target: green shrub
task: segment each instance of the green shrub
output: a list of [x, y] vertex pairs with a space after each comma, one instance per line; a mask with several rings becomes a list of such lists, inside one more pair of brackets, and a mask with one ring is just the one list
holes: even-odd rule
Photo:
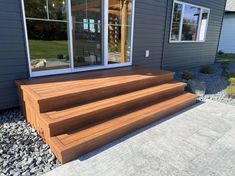
[[66, 62], [67, 61], [69, 61], [69, 55], [65, 55]]
[[207, 74], [213, 74], [214, 71], [213, 70], [210, 66], [203, 66], [202, 68], [201, 66], [200, 73]]
[[235, 73], [229, 73], [229, 76], [227, 77], [231, 78], [235, 78]]
[[57, 57], [57, 59], [64, 59], [64, 58], [63, 54], [58, 54]]
[[192, 79], [193, 75], [194, 74], [190, 71], [186, 71], [188, 70], [184, 71], [181, 73], [181, 78], [187, 80], [188, 80]]
[[225, 91], [228, 96], [232, 98], [235, 98], [235, 86], [230, 85], [230, 86], [227, 87]]
[[235, 86], [235, 77], [230, 77], [228, 80], [229, 84]]
[[218, 53], [218, 55], [223, 55], [225, 53], [221, 50], [219, 50]]

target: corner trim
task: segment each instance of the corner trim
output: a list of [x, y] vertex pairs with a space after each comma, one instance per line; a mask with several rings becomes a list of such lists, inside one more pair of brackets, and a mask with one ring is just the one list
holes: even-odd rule
[[221, 36], [222, 30], [224, 19], [225, 14], [226, 10], [225, 10], [227, 2], [227, 0], [225, 0], [224, 9], [222, 18], [221, 22], [220, 31], [218, 39], [216, 53], [215, 52], [214, 64], [216, 60], [216, 57], [219, 47]]
[[[166, 14], [165, 17], [164, 32], [163, 37], [162, 52], [161, 60], [160, 67], [162, 70], [163, 66], [163, 61], [165, 54], [165, 46], [166, 36], [167, 38], [166, 34], [167, 34], [166, 30], [168, 19], [168, 14], [169, 0], [167, 0]], [[174, 0], [171, 1], [174, 3]]]

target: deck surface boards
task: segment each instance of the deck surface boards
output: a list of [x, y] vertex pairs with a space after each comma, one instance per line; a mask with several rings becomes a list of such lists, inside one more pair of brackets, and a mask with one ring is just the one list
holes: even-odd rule
[[193, 94], [184, 92], [185, 85], [187, 84], [173, 81], [174, 72], [155, 70], [138, 67], [126, 67], [121, 68], [70, 74], [45, 77], [19, 81], [17, 81], [22, 109], [27, 120], [37, 131], [51, 148], [61, 163], [65, 163], [77, 157], [127, 134], [159, 119], [176, 112], [195, 103], [197, 97]]
[[[67, 94], [75, 92], [77, 93], [79, 89], [79, 92], [87, 91], [95, 89], [97, 89], [109, 86], [121, 84], [127, 83], [131, 81], [138, 81], [143, 80], [147, 78], [146, 76], [141, 76], [134, 75], [127, 77], [120, 77], [120, 78], [116, 80], [116, 77], [115, 79], [111, 79], [107, 81], [103, 82], [99, 81], [95, 82], [92, 82], [92, 84], [87, 84], [81, 85], [79, 84], [81, 83], [77, 82], [73, 85], [68, 85], [66, 84], [65, 86], [57, 88], [58, 91], [62, 91], [55, 94], [55, 89], [53, 88], [50, 89], [52, 90], [41, 90], [37, 91], [38, 94], [45, 97], [52, 95], [54, 96], [56, 95]], [[147, 77], [150, 78], [150, 76]]]
[[[124, 69], [124, 72], [121, 68], [118, 72], [118, 70], [112, 71], [109, 72], [111, 73], [104, 74], [108, 71], [103, 71], [104, 73], [101, 72], [100, 74], [96, 73], [95, 76], [93, 74], [89, 74], [84, 76], [81, 76], [77, 74], [79, 76], [74, 77], [69, 75], [56, 77], [48, 79], [44, 78], [39, 78], [39, 80], [35, 80], [35, 79], [27, 81], [23, 81], [25, 85], [32, 90], [41, 97], [51, 97], [58, 96], [75, 92], [80, 92], [97, 88], [97, 89], [102, 87], [121, 84], [122, 83], [126, 83], [130, 81], [130, 80], [134, 81], [143, 80], [147, 78], [152, 78], [157, 77], [162, 74], [168, 72], [150, 71], [145, 69], [141, 69], [137, 67], [132, 70], [128, 69], [129, 70]], [[48, 82], [51, 79], [52, 82]], [[44, 81], [46, 82], [44, 83], [40, 83]]]
[[154, 113], [156, 113], [156, 111], [160, 112], [169, 108], [170, 107], [174, 107], [174, 105], [177, 105], [181, 103], [186, 99], [192, 99], [196, 97], [191, 95], [193, 94], [185, 93], [185, 94], [178, 96], [180, 97], [175, 97], [167, 101], [159, 103], [159, 104], [148, 107], [132, 113], [126, 115], [119, 118], [115, 118], [107, 122], [94, 126], [91, 127], [78, 132], [71, 135], [69, 134], [64, 134], [60, 136], [58, 136], [58, 138], [64, 145], [68, 145], [73, 143], [77, 144], [83, 142], [85, 138], [93, 136], [93, 137], [100, 133], [99, 132], [108, 130], [109, 128], [109, 132], [119, 128], [127, 123], [131, 123], [130, 124], [134, 121], [139, 121], [137, 120], [143, 119]]
[[[128, 70], [127, 70], [123, 68], [121, 69], [117, 69], [109, 71], [106, 70], [97, 72], [96, 74], [92, 74], [92, 72], [84, 73], [80, 73], [64, 75], [46, 77], [38, 78], [34, 78], [27, 80], [23, 80], [24, 84], [26, 84], [33, 88], [37, 89], [38, 88], [50, 88], [50, 87], [55, 85], [57, 86], [65, 84], [63, 83], [71, 84], [69, 83], [73, 84], [77, 82], [78, 81], [82, 83], [83, 81], [88, 83], [89, 82], [92, 80], [103, 80], [113, 78], [113, 77], [133, 75], [134, 72], [136, 74], [141, 72], [136, 70], [141, 70], [142, 74], [144, 72], [146, 73], [147, 71], [142, 69], [136, 68], [131, 68], [133, 69], [128, 68]], [[161, 72], [158, 71], [155, 71], [153, 72], [157, 74]]]
[[159, 86], [153, 87], [135, 92], [127, 94], [128, 95], [123, 95], [116, 97], [114, 97], [96, 102], [95, 102], [80, 106], [81, 107], [75, 107], [68, 109], [60, 111], [53, 111], [46, 114], [52, 119], [63, 118], [67, 118], [75, 113], [77, 115], [91, 112], [96, 110], [102, 108], [108, 107], [114, 105], [118, 103], [124, 102], [128, 100], [128, 101], [149, 95], [150, 95], [156, 92], [163, 91], [180, 86], [184, 86], [186, 84], [181, 83], [177, 83], [175, 82], [171, 84], [166, 84]]

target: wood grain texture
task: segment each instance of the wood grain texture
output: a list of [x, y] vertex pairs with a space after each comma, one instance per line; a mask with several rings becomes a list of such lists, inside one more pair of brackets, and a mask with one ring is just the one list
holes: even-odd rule
[[117, 69], [96, 71], [84, 73], [55, 76], [19, 81], [17, 81], [17, 84], [21, 101], [22, 109], [27, 120], [43, 139], [48, 143], [60, 162], [65, 163], [79, 156], [105, 144], [123, 136], [133, 131], [168, 115], [178, 111], [194, 103], [197, 97], [192, 94], [183, 92], [186, 84], [172, 81], [174, 73], [166, 71], [156, 70], [151, 70], [139, 67], [127, 67]]

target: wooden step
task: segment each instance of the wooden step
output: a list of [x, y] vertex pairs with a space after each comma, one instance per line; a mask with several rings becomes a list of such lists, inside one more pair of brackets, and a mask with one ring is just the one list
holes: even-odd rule
[[63, 163], [65, 163], [75, 158], [105, 144], [123, 136], [135, 130], [145, 126], [161, 118], [176, 112], [195, 103], [197, 96], [189, 93], [183, 93], [177, 96], [168, 98], [165, 100], [156, 104], [146, 107], [142, 109], [136, 110], [125, 115], [122, 115], [108, 121], [82, 129], [76, 131], [72, 131], [61, 135], [49, 138], [47, 141], [59, 160]]
[[98, 101], [84, 105], [59, 111], [52, 111], [41, 115], [41, 119], [42, 123], [41, 127], [44, 135], [48, 135], [49, 137], [61, 134], [73, 129], [77, 129], [91, 124], [92, 123], [96, 123], [104, 120], [109, 119], [123, 113], [127, 112], [136, 108], [148, 106], [154, 102], [156, 103], [160, 99], [175, 95], [183, 92], [186, 85], [185, 83], [176, 82], [168, 83], [153, 87], [144, 89], [126, 94]]
[[18, 88], [19, 86], [21, 96], [23, 100], [22, 102], [22, 106], [24, 109], [24, 102], [30, 102], [34, 109], [41, 113], [47, 112], [55, 110], [65, 109], [79, 104], [83, 104], [118, 95], [142, 89], [161, 84], [169, 82], [173, 79], [174, 73], [167, 71], [160, 71], [152, 70], [136, 67], [132, 67], [128, 68], [122, 68], [110, 70], [90, 72], [86, 73], [82, 73], [62, 76], [54, 76], [47, 78], [42, 78], [20, 81], [17, 82]]

